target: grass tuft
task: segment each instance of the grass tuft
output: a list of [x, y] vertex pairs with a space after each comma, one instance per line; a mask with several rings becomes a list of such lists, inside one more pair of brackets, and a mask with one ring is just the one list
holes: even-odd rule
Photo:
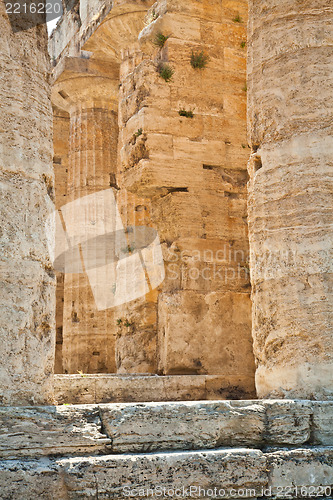
[[142, 135], [143, 131], [143, 130], [144, 129], [140, 128], [137, 130], [138, 131], [134, 133], [134, 137], [136, 137], [136, 138]]
[[163, 78], [166, 82], [170, 82], [171, 81], [174, 74], [174, 69], [168, 64], [164, 63], [160, 63], [158, 66], [158, 72], [161, 78]]
[[161, 31], [157, 32], [153, 41], [154, 45], [158, 46], [159, 48], [163, 48], [163, 47], [170, 36], [171, 35], [164, 35]]
[[194, 116], [193, 112], [190, 110], [191, 111], [187, 111], [184, 109], [180, 109], [178, 112], [180, 116], [182, 116], [188, 118], [193, 118]]
[[237, 14], [232, 20], [233, 22], [238, 23], [242, 23], [242, 20], [239, 14]]
[[194, 53], [192, 50], [191, 61], [191, 66], [195, 69], [202, 69], [206, 67], [209, 60], [209, 56], [204, 53], [203, 51]]

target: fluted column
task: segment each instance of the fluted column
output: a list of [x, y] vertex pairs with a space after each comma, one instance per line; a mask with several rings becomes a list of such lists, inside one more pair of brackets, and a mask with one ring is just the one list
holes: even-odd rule
[[[130, 1], [116, 1], [110, 13], [99, 27], [86, 42], [84, 49], [93, 53], [97, 57], [101, 54], [107, 57], [115, 58], [120, 65], [119, 106], [119, 146], [118, 181], [120, 190], [117, 199], [123, 222], [127, 226], [151, 226], [150, 209], [150, 201], [138, 195], [135, 191], [129, 192], [124, 185], [121, 173], [123, 152], [126, 147], [129, 137], [135, 142], [140, 127], [132, 118], [141, 105], [141, 101], [143, 94], [139, 84], [137, 90], [133, 89], [135, 68], [142, 62], [144, 56], [140, 48], [138, 36], [144, 25], [148, 8], [153, 4], [154, 0], [144, 0], [140, 2]], [[157, 291], [153, 290], [142, 297], [125, 304], [117, 308], [117, 327], [116, 352], [117, 374], [157, 373]], [[142, 151], [133, 154], [133, 161], [139, 161]], [[142, 145], [145, 136], [143, 133], [137, 140], [137, 146]]]
[[250, 0], [248, 81], [249, 129], [252, 152], [250, 164], [249, 215], [253, 309], [253, 327], [254, 345], [257, 365], [256, 384], [259, 397], [332, 398], [333, 394], [333, 319], [332, 214], [333, 186], [332, 155], [333, 151], [332, 130], [332, 3], [328, 0], [293, 2], [285, 0]]
[[[0, 231], [0, 284], [0, 405], [41, 404], [52, 402], [55, 328], [55, 282], [47, 240], [52, 243], [53, 235], [52, 228], [46, 225], [48, 215], [53, 209], [54, 194], [52, 160], [52, 113], [48, 80], [49, 62], [47, 50], [47, 35], [46, 26], [32, 27], [28, 30], [13, 33], [5, 9], [5, 3], [0, 0], [0, 188], [1, 202]], [[24, 21], [18, 16], [18, 23]]]
[[[95, 60], [71, 59], [53, 89], [53, 98], [55, 103], [70, 113], [69, 163], [68, 174], [67, 197], [68, 203], [116, 186], [116, 166], [118, 133], [117, 112], [118, 78], [119, 69], [118, 65]], [[90, 282], [86, 272], [80, 274], [66, 274], [64, 290], [63, 357], [63, 369], [65, 373], [75, 373], [79, 371], [86, 373], [115, 372], [115, 342], [116, 324], [113, 309], [97, 310]], [[89, 225], [97, 222], [86, 220], [87, 239], [89, 236]], [[81, 215], [75, 210], [71, 215], [73, 221]], [[106, 215], [99, 212], [97, 215], [102, 222]]]

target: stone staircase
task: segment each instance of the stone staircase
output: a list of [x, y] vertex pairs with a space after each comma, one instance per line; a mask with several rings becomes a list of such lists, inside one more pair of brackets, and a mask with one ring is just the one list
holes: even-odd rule
[[151, 497], [204, 499], [209, 498], [332, 498], [333, 480], [333, 402], [253, 400], [249, 401], [214, 401], [72, 405], [37, 407], [0, 407], [0, 414], [0, 498], [25, 500], [46, 499], [114, 499]]

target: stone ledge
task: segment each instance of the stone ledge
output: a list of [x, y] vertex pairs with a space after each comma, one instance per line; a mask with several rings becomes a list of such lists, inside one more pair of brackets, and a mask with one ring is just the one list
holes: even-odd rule
[[222, 447], [246, 447], [274, 452], [282, 447], [292, 449], [298, 446], [333, 445], [333, 402], [323, 402], [280, 400], [254, 400], [252, 401], [210, 401], [190, 402], [81, 405], [71, 405], [48, 407], [0, 407], [0, 458], [10, 458], [66, 455], [70, 456], [130, 453], [144, 453], [157, 451], [212, 449]]
[[81, 374], [70, 374], [68, 375], [55, 375], [54, 381], [55, 398], [59, 405], [64, 403], [77, 404], [111, 403], [159, 401], [174, 401], [234, 399], [236, 393], [240, 386], [247, 388], [242, 395], [242, 399], [251, 399], [255, 397], [252, 381], [247, 377], [212, 375], [176, 375], [168, 376], [146, 375]]
[[[235, 489], [252, 489], [253, 498], [290, 498], [290, 492], [277, 495], [278, 491], [288, 486], [309, 488], [315, 486], [331, 487], [333, 448], [320, 448], [300, 448], [290, 451], [281, 450], [274, 453], [264, 453], [259, 450], [236, 448], [136, 455], [119, 455], [96, 457], [91, 456], [53, 459], [44, 458], [37, 460], [12, 460], [0, 461], [0, 490], [6, 492], [6, 498], [30, 500], [40, 499], [74, 500], [92, 498], [121, 500], [128, 497], [127, 493], [129, 489], [151, 489], [156, 487], [170, 489], [195, 487], [191, 498], [202, 499], [213, 497], [206, 490], [217, 488], [224, 491], [213, 498], [235, 498]], [[311, 498], [310, 494], [301, 498]]]
[[99, 408], [95, 406], [47, 406], [43, 407], [0, 407], [0, 457], [5, 458], [32, 457], [55, 455], [105, 454], [110, 452], [111, 439], [102, 433], [102, 425], [99, 414]]

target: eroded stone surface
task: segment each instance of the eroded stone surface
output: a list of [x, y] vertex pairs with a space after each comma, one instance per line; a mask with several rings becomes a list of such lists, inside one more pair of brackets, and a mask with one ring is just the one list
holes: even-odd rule
[[258, 450], [240, 448], [232, 449], [203, 450], [194, 452], [176, 452], [135, 455], [125, 455], [97, 457], [80, 457], [21, 461], [17, 460], [0, 461], [0, 483], [1, 491], [6, 491], [6, 498], [33, 500], [38, 497], [44, 499], [74, 500], [82, 498], [117, 499], [128, 498], [129, 491], [136, 492], [141, 491], [140, 497], [152, 497], [146, 490], [151, 489], [159, 490], [191, 489], [191, 497], [199, 499], [212, 498], [211, 489], [215, 490], [214, 498], [236, 498], [237, 490], [245, 497], [242, 490], [248, 489], [248, 493], [261, 498], [313, 498], [313, 491], [322, 492], [323, 498], [331, 498], [330, 490], [332, 474], [332, 448], [301, 448], [291, 451], [280, 450], [274, 453], [264, 453]]
[[4, 458], [33, 457], [44, 455], [59, 455], [72, 454], [76, 455], [88, 453], [94, 454], [105, 453], [110, 449], [111, 440], [101, 431], [101, 421], [99, 415], [99, 408], [95, 406], [58, 406], [54, 407], [24, 407], [20, 408], [10, 407], [0, 407], [0, 456]]
[[248, 124], [252, 153], [249, 169], [250, 176], [248, 205], [249, 213], [249, 233], [251, 253], [251, 278], [252, 282], [254, 351], [257, 361], [256, 384], [259, 397], [299, 397], [313, 399], [332, 399], [333, 389], [332, 354], [333, 350], [332, 337], [332, 286], [333, 268], [331, 231], [333, 182], [332, 157], [333, 148], [331, 111], [332, 105], [332, 3], [328, 0], [321, 0], [314, 4], [308, 1], [297, 5], [287, 0], [271, 1], [250, 0], [248, 71]]
[[[266, 442], [272, 442], [282, 445], [286, 444], [290, 445], [294, 445], [306, 443], [310, 440], [311, 434], [311, 420], [313, 413], [313, 407], [310, 401], [276, 401], [272, 400], [263, 402], [266, 409], [266, 427], [267, 431], [266, 438]], [[329, 405], [330, 409], [333, 406]]]
[[[259, 491], [268, 482], [265, 469], [266, 459], [260, 451], [241, 449], [231, 450], [210, 450], [194, 452], [179, 452], [139, 455], [127, 455], [96, 457], [86, 457], [66, 459], [31, 461], [22, 462], [17, 460], [0, 462], [0, 488], [5, 487], [8, 497], [16, 499], [23, 497], [27, 500], [35, 499], [34, 495], [39, 492], [38, 498], [53, 499], [78, 499], [96, 498], [103, 499], [110, 498], [119, 499], [128, 498], [128, 491], [132, 489], [167, 488], [188, 488], [192, 486], [192, 498], [207, 498], [211, 496], [199, 491], [199, 484], [203, 490], [214, 488], [227, 490], [233, 488], [250, 487]], [[228, 494], [222, 493], [215, 498], [233, 498]], [[143, 497], [150, 496], [144, 493]]]
[[105, 430], [112, 439], [112, 448], [114, 452], [167, 450], [168, 449], [186, 449], [215, 448], [220, 446], [241, 445], [258, 445], [263, 439], [265, 424], [265, 407], [259, 403], [249, 404], [245, 402], [234, 407], [232, 402], [205, 402], [173, 403], [150, 404], [101, 405], [101, 416]]
[[[321, 447], [309, 449], [298, 449], [290, 451], [279, 451], [266, 455], [267, 459], [267, 465], [270, 469], [269, 476], [269, 484], [272, 488], [273, 494], [279, 494], [279, 498], [289, 498], [292, 494], [295, 498], [304, 496], [309, 498], [315, 494], [326, 498], [331, 496], [332, 479], [333, 475], [333, 447]], [[298, 487], [298, 493], [294, 488]]]
[[53, 239], [53, 228], [46, 226], [47, 217], [53, 207], [54, 193], [54, 183], [52, 165], [52, 116], [48, 75], [50, 69], [47, 51], [47, 34], [45, 25], [13, 33], [5, 9], [5, 3], [0, 1], [0, 86], [1, 102], [0, 125], [1, 138], [0, 147], [1, 225], [0, 272], [1, 277], [0, 308], [0, 356], [2, 360], [0, 371], [0, 404], [27, 404], [52, 402], [52, 379], [54, 360], [55, 314], [55, 282], [47, 241]]
[[315, 407], [308, 401], [203, 401], [147, 403], [133, 403], [89, 405], [67, 405], [51, 407], [3, 407], [0, 411], [1, 433], [0, 456], [6, 458], [63, 455], [82, 455], [86, 453], [93, 455], [112, 453], [142, 453], [154, 451], [212, 449], [220, 447], [245, 446], [262, 449], [293, 448], [297, 446], [330, 446], [332, 442], [332, 403], [318, 402]]
[[101, 375], [80, 374], [75, 375], [55, 375], [55, 397], [58, 403], [72, 403], [76, 404], [83, 403], [87, 404], [115, 402], [162, 401], [217, 400], [223, 398], [229, 398], [234, 394], [235, 388], [244, 383], [244, 379], [237, 377], [232, 377], [201, 375], [167, 376], [152, 376], [134, 375], [130, 376], [114, 375]]

